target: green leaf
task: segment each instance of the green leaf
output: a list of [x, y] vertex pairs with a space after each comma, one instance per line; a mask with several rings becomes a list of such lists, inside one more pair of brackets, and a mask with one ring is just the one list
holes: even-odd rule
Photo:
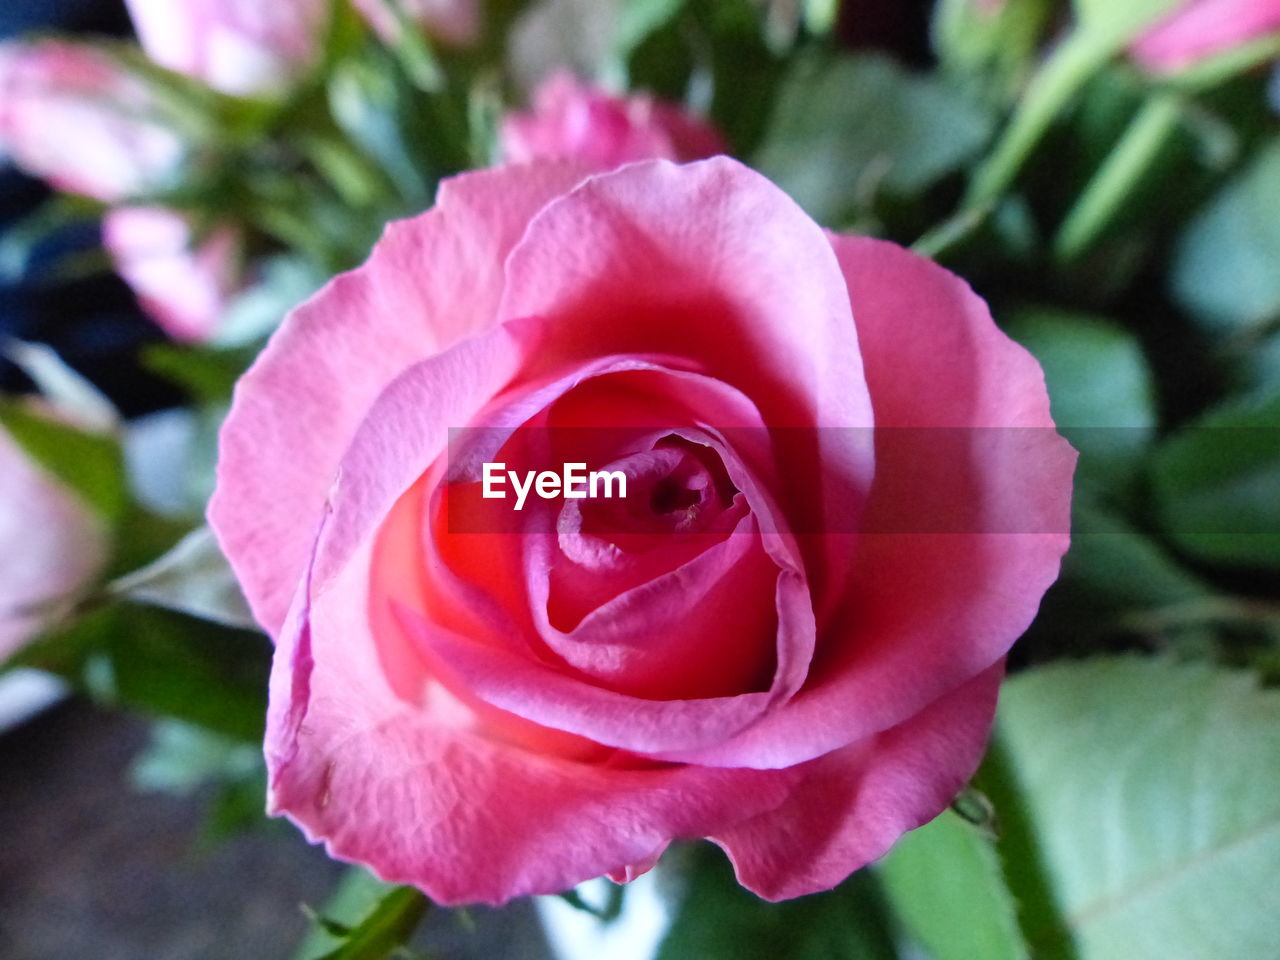
[[683, 10], [687, 0], [633, 0], [622, 5], [614, 44], [615, 55], [625, 61], [635, 49], [653, 34], [667, 25]]
[[1263, 396], [1280, 390], [1280, 330], [1249, 344], [1247, 350], [1238, 358], [1233, 371], [1237, 377], [1236, 387], [1244, 394]]
[[[155, 517], [169, 518], [181, 528], [161, 550], [138, 557], [116, 570], [117, 575], [127, 574], [152, 561], [174, 546], [198, 521], [212, 492], [215, 478], [217, 431], [226, 412], [221, 408], [177, 407], [132, 419], [125, 424], [123, 442], [132, 496], [154, 521]], [[135, 540], [134, 527], [138, 521], [131, 517], [128, 544]]]
[[130, 773], [133, 784], [141, 790], [187, 796], [206, 784], [240, 780], [253, 777], [261, 770], [263, 762], [261, 749], [257, 745], [238, 742], [182, 722], [167, 720], [153, 725], [151, 742], [134, 761]]
[[206, 405], [222, 405], [229, 401], [235, 384], [254, 359], [257, 351], [250, 348], [214, 349], [157, 342], [144, 349], [142, 360], [146, 368], [185, 389], [193, 401]]
[[234, 835], [267, 825], [263, 815], [264, 799], [267, 793], [267, 772], [260, 744], [240, 742], [180, 721], [163, 720], [153, 725], [151, 741], [130, 767], [130, 779], [137, 790], [186, 797], [200, 792], [208, 795], [200, 844], [209, 846]]
[[275, 330], [291, 310], [322, 287], [328, 279], [309, 261], [296, 256], [283, 255], [274, 257], [262, 264], [260, 280], [229, 303], [218, 325], [214, 346], [227, 351], [259, 342]]
[[1161, 447], [1152, 466], [1152, 483], [1157, 523], [1178, 548], [1201, 561], [1235, 567], [1280, 569], [1280, 392], [1267, 397], [1222, 407], [1172, 436]]
[[895, 952], [873, 876], [869, 871], [860, 871], [834, 891], [777, 904], [766, 903], [738, 885], [725, 856], [718, 850], [706, 844], [687, 850], [690, 857], [683, 898], [674, 921], [660, 947], [655, 960], [819, 960], [849, 957], [859, 960], [896, 960]]
[[766, 134], [788, 63], [769, 48], [760, 4], [754, 0], [692, 0], [689, 6], [691, 15], [684, 27], [698, 61], [696, 75], [689, 86], [698, 93], [700, 104], [709, 84], [710, 98], [707, 113], [712, 123], [725, 137], [736, 156], [748, 156], [755, 153]]
[[1053, 11], [1051, 0], [1005, 0], [997, 6], [966, 0], [939, 0], [934, 9], [931, 32], [934, 46], [944, 66], [962, 78], [977, 77], [979, 84], [1003, 99], [1013, 95], [1031, 68]]
[[904, 836], [876, 869], [886, 900], [912, 940], [923, 946], [933, 960], [1026, 960], [1028, 953], [1016, 921], [1014, 901], [1007, 888], [993, 844], [979, 829], [949, 810], [931, 823]]
[[0, 424], [33, 459], [74, 492], [91, 508], [112, 523], [123, 514], [128, 501], [124, 458], [119, 442], [113, 435], [86, 431], [37, 412], [32, 405], [17, 399], [0, 399]]
[[992, 133], [992, 119], [986, 110], [937, 77], [909, 73], [885, 57], [866, 55], [802, 61], [792, 68], [783, 85], [768, 135], [754, 162], [822, 223], [834, 224], [870, 207], [881, 190], [893, 195], [912, 196], [924, 190], [977, 155]]
[[211, 531], [205, 526], [185, 536], [173, 549], [152, 563], [113, 582], [107, 589], [114, 595], [136, 602], [158, 606], [234, 628], [254, 630], [257, 626], [236, 578]]
[[1198, 600], [1213, 593], [1209, 586], [1180, 565], [1149, 536], [1139, 531], [1115, 513], [1083, 496], [1073, 507], [1072, 544], [1063, 564], [1062, 578], [1065, 584], [1085, 592], [1091, 602], [1108, 609], [1126, 612], [1155, 609]]
[[1222, 335], [1255, 328], [1280, 318], [1280, 189], [1280, 138], [1269, 143], [1245, 169], [1232, 179], [1190, 223], [1179, 240], [1172, 265], [1171, 284], [1174, 298], [1209, 330]]
[[1280, 941], [1280, 911], [1269, 908], [1280, 851], [1280, 693], [1260, 689], [1251, 675], [1208, 666], [1131, 658], [1060, 663], [1013, 676], [1001, 692], [997, 752], [1005, 791], [989, 790], [1004, 826], [999, 844], [1016, 897], [1023, 902], [1022, 926], [1036, 957], [1051, 960], [1154, 960], [1271, 957]]
[[271, 648], [263, 634], [232, 630], [166, 610], [123, 602], [107, 602], [87, 607], [72, 625], [26, 646], [5, 666], [32, 667], [60, 675], [98, 699], [159, 716], [175, 718], [247, 743], [261, 743], [264, 730]]
[[334, 120], [346, 136], [361, 150], [376, 162], [385, 176], [396, 188], [406, 209], [418, 209], [429, 205], [435, 180], [423, 145], [432, 143], [442, 132], [432, 128], [420, 96], [392, 67], [385, 56], [372, 55], [361, 59], [349, 59], [337, 65], [327, 80], [328, 105]]
[[445, 84], [446, 79], [438, 58], [420, 24], [410, 15], [403, 0], [376, 0], [393, 19], [396, 25], [395, 35], [391, 48], [407, 75], [420, 90], [431, 92], [439, 91]]
[[119, 426], [119, 413], [111, 402], [93, 384], [72, 368], [50, 347], [44, 344], [26, 342], [9, 338], [2, 338], [4, 353], [33, 381], [42, 396], [66, 421], [100, 433], [109, 433]]
[[1103, 318], [1051, 308], [1025, 308], [1013, 311], [1007, 328], [1009, 333], [1033, 353], [1044, 369], [1054, 419], [1061, 432], [1082, 453], [1077, 475], [1081, 481], [1104, 493], [1113, 493], [1130, 481], [1151, 443], [1157, 422], [1153, 378], [1140, 345], [1130, 333]]
[[61, 194], [45, 201], [29, 214], [7, 224], [0, 234], [0, 283], [11, 285], [18, 283], [31, 267], [42, 245], [54, 238], [59, 232], [69, 227], [97, 222], [101, 218], [102, 204], [79, 196]]

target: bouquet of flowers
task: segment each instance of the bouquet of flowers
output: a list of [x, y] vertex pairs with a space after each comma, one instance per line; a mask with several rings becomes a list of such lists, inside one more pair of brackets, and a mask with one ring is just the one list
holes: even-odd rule
[[138, 762], [212, 787], [223, 828], [250, 832], [274, 816], [351, 868], [296, 956], [380, 959], [433, 948], [426, 912], [533, 897], [561, 957], [1163, 960], [1279, 957], [1280, 617], [1280, 2], [1259, 0], [337, 0], [127, 0], [136, 41], [39, 35], [0, 44], [0, 153], [58, 192], [0, 242], [9, 276], [55, 269], [30, 255], [52, 232], [100, 224], [98, 267], [118, 273], [165, 336], [137, 359], [186, 398], [157, 431], [37, 341], [4, 342], [28, 389], [0, 401], [0, 665], [52, 674], [94, 702], [155, 717], [156, 738]]

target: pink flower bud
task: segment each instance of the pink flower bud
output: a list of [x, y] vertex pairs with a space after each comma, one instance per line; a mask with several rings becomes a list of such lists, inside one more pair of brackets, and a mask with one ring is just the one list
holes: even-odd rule
[[633, 161], [646, 159], [697, 160], [726, 151], [725, 144], [717, 131], [679, 106], [646, 95], [618, 97], [578, 82], [570, 73], [561, 70], [542, 83], [534, 95], [533, 110], [509, 115], [504, 121], [500, 132], [501, 152], [505, 162], [523, 163], [535, 160], [573, 160], [593, 169], [608, 170]]
[[142, 306], [172, 339], [201, 342], [212, 337], [231, 297], [240, 287], [240, 263], [239, 236], [232, 226], [219, 226], [200, 239], [195, 237], [187, 220], [178, 213], [159, 207], [123, 207], [110, 212], [104, 220], [104, 242], [120, 274], [134, 290]]
[[183, 156], [183, 144], [176, 134], [158, 121], [147, 87], [91, 47], [48, 40], [37, 44], [0, 43], [0, 149], [25, 171], [49, 181], [59, 189], [110, 202], [165, 185]]
[[107, 544], [104, 526], [72, 492], [36, 464], [7, 432], [0, 428], [0, 662], [16, 652], [65, 608], [75, 595], [92, 581], [106, 560]]
[[1142, 67], [1153, 73], [1172, 73], [1195, 65], [1201, 61], [1280, 32], [1280, 0], [1189, 0], [1141, 36], [1130, 50], [1134, 58]]
[[307, 68], [319, 54], [321, 38], [329, 13], [329, 0], [125, 0], [142, 44], [151, 59], [170, 69], [192, 76], [216, 89], [234, 95], [266, 95], [289, 83], [298, 72]]

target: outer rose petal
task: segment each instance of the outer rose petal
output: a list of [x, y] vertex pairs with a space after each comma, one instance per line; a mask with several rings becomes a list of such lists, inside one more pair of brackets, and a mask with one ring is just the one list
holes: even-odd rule
[[319, 55], [321, 37], [330, 6], [328, 0], [288, 0], [282, 3], [259, 0], [125, 0], [140, 40], [149, 57], [167, 68], [190, 75], [225, 93], [240, 95], [270, 93], [286, 83]]
[[532, 217], [549, 199], [571, 188], [582, 176], [573, 168], [549, 165], [533, 169], [483, 171], [443, 182], [435, 208], [415, 219], [390, 225], [366, 267], [339, 277], [288, 318], [239, 384], [221, 436], [217, 486], [209, 508], [209, 519], [260, 622], [273, 634], [278, 631], [309, 556], [317, 523], [343, 452], [377, 396], [402, 371], [465, 337], [493, 326], [503, 287], [502, 263]]
[[1280, 0], [1190, 0], [1140, 37], [1131, 49], [1134, 60], [1153, 73], [1169, 73], [1192, 66], [1197, 62], [1257, 40], [1280, 31]]
[[8, 153], [26, 173], [48, 180], [59, 189], [113, 202], [167, 184], [185, 153], [183, 144], [173, 132], [157, 122], [147, 89], [92, 48], [55, 40], [32, 44], [0, 43], [0, 154]]
[[16, 442], [0, 428], [0, 662], [10, 656], [35, 635], [55, 605], [70, 598], [93, 579], [107, 557], [106, 531], [82, 502], [30, 460]]
[[313, 841], [324, 840], [331, 856], [371, 865], [384, 879], [418, 885], [439, 903], [503, 902], [521, 895], [557, 892], [610, 871], [642, 870], [672, 837], [697, 837], [782, 803], [796, 775], [790, 771], [721, 770], [679, 766], [630, 769], [577, 761], [500, 742], [474, 730], [475, 718], [424, 672], [419, 701], [404, 702], [390, 690], [367, 622], [368, 548], [366, 544], [339, 578], [308, 607], [302, 594], [278, 645], [273, 670], [267, 749], [271, 780], [270, 810], [287, 814]]
[[232, 227], [217, 227], [196, 245], [190, 226], [180, 214], [158, 207], [120, 207], [109, 212], [103, 221], [103, 241], [121, 276], [130, 284], [143, 307], [174, 340], [204, 341], [212, 338], [229, 301], [240, 287], [239, 235]]
[[836, 750], [799, 768], [806, 775], [783, 804], [711, 837], [729, 853], [740, 882], [767, 900], [782, 900], [830, 889], [857, 869], [884, 855], [903, 833], [927, 823], [943, 811], [976, 770], [990, 730], [1003, 669], [1001, 662], [892, 730]]
[[[871, 239], [831, 237], [849, 287], [876, 419], [877, 473], [858, 549], [843, 608], [825, 626], [808, 684], [784, 709], [714, 750], [668, 755], [669, 759], [734, 766], [784, 765], [819, 755], [897, 725], [1000, 660], [1032, 620], [1068, 546], [1074, 450], [1054, 431], [1043, 375], [1034, 358], [997, 328], [984, 304], [959, 277], [892, 244]], [[944, 514], [957, 502], [978, 512], [962, 518], [961, 533], [906, 525], [923, 508]], [[914, 428], [958, 428], [918, 432]]]

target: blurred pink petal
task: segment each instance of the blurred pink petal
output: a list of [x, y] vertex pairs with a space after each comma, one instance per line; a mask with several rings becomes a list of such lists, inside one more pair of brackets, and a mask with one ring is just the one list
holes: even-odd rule
[[104, 524], [68, 489], [30, 459], [17, 442], [0, 427], [0, 662], [15, 653], [55, 617], [66, 612], [67, 606], [94, 579], [107, 559], [108, 541]]
[[172, 179], [185, 151], [179, 137], [159, 121], [149, 92], [138, 80], [122, 71], [92, 47], [57, 41], [44, 41], [32, 44], [0, 43], [0, 154], [6, 153], [27, 173], [47, 180], [59, 189], [111, 202], [163, 187]]
[[187, 220], [179, 213], [160, 207], [120, 207], [108, 213], [103, 223], [103, 241], [120, 275], [130, 284], [143, 307], [172, 339], [198, 342], [212, 339], [228, 303], [241, 288], [240, 239], [237, 230], [228, 226], [217, 227], [197, 242]]
[[[494, 325], [503, 285], [502, 262], [538, 209], [582, 179], [576, 168], [550, 166], [534, 171], [490, 170], [467, 175], [442, 184], [435, 208], [417, 219], [388, 225], [370, 267], [336, 277], [320, 294], [293, 312], [242, 381], [222, 434], [218, 484], [209, 513], [257, 617], [272, 634], [278, 631], [311, 551], [317, 512], [321, 511], [342, 455], [372, 403], [391, 381], [415, 362]], [[256, 480], [266, 458], [274, 461], [274, 481], [266, 486]], [[265, 429], [275, 438], [266, 446], [259, 440]]]
[[1228, 52], [1237, 47], [1280, 33], [1280, 0], [1189, 0], [1149, 30], [1134, 43], [1131, 52], [1137, 62], [1152, 73], [1170, 73], [1193, 66], [1200, 61]]
[[272, 94], [280, 91], [317, 59], [330, 8], [330, 0], [125, 0], [139, 38], [147, 54], [160, 65], [188, 75], [226, 93], [238, 95]]
[[535, 92], [532, 110], [509, 115], [501, 124], [500, 143], [504, 162], [525, 163], [535, 160], [573, 160], [592, 169], [607, 170], [629, 162], [646, 159], [695, 160], [725, 152], [726, 146], [717, 131], [679, 106], [644, 95], [614, 96], [578, 82], [569, 72], [561, 71], [548, 78]]

